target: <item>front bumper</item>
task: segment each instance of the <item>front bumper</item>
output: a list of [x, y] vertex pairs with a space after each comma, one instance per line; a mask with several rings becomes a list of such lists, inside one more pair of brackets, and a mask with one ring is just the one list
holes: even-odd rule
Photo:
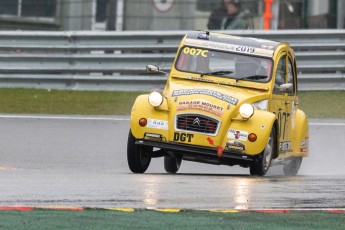
[[249, 167], [254, 160], [255, 156], [243, 154], [238, 153], [225, 150], [221, 158], [218, 157], [216, 148], [211, 148], [199, 146], [189, 145], [177, 143], [172, 143], [148, 140], [142, 140], [138, 139], [135, 143], [137, 145], [154, 147], [176, 155], [181, 156], [184, 160], [193, 161], [211, 164], [221, 165], [221, 164], [233, 166], [234, 165], [239, 165], [243, 167]]

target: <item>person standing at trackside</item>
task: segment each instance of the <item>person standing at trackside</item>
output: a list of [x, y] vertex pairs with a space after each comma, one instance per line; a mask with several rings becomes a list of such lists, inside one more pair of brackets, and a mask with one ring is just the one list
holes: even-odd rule
[[222, 0], [221, 5], [221, 6], [215, 9], [210, 15], [207, 27], [212, 30], [233, 30], [248, 29], [248, 25], [246, 20], [245, 19], [246, 14], [245, 13], [241, 11], [241, 4], [240, 0]]

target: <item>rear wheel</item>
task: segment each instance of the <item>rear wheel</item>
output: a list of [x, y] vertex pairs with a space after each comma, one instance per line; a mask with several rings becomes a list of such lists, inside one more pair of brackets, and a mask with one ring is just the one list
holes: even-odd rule
[[136, 145], [135, 142], [135, 138], [132, 134], [130, 129], [129, 133], [127, 147], [127, 155], [128, 165], [130, 169], [133, 173], [144, 173], [147, 169], [148, 168], [151, 161], [151, 158], [149, 154], [153, 151], [153, 148], [151, 147]]
[[283, 168], [284, 174], [284, 175], [289, 176], [295, 176], [297, 175], [301, 165], [302, 161], [302, 157], [293, 157], [289, 163], [285, 164]]
[[179, 169], [182, 162], [182, 158], [174, 156], [173, 156], [168, 155], [164, 157], [164, 167], [166, 172], [170, 173], [174, 173], [178, 172]]
[[272, 160], [276, 150], [276, 131], [274, 126], [273, 126], [265, 148], [262, 153], [258, 155], [250, 167], [250, 173], [251, 175], [260, 176], [264, 176], [267, 172], [270, 167], [271, 163]]

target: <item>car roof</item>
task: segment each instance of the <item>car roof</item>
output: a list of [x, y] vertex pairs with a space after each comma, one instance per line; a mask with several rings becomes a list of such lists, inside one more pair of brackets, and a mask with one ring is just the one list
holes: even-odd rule
[[[245, 53], [249, 55], [263, 56], [268, 57], [272, 57], [276, 48], [282, 43], [273, 41], [256, 38], [235, 36], [227, 34], [211, 32], [199, 31], [188, 32], [184, 44], [187, 45], [202, 47], [212, 49], [228, 51], [241, 53]], [[255, 49], [247, 49], [242, 47], [253, 48]]]

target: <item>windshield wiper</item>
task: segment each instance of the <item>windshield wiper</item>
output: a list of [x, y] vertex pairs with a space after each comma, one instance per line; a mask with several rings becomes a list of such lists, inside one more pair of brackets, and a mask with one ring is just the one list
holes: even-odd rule
[[250, 75], [252, 76], [248, 76], [236, 79], [236, 81], [240, 80], [251, 79], [256, 80], [265, 79], [268, 77], [265, 75]]
[[233, 72], [234, 71], [220, 70], [222, 71], [217, 71], [205, 73], [200, 74], [200, 77], [203, 77], [205, 75], [214, 75], [221, 76], [229, 74], [232, 74]]

